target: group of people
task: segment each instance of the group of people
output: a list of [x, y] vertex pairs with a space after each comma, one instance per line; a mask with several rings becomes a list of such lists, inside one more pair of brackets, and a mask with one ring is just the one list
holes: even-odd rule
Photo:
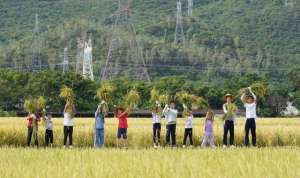
[[[161, 123], [163, 116], [166, 120], [166, 131], [165, 144], [171, 146], [176, 146], [176, 127], [178, 111], [175, 107], [175, 102], [172, 101], [162, 109], [161, 104], [157, 101], [152, 110], [152, 125], [153, 123], [152, 132], [153, 130], [152, 137], [153, 145], [156, 149], [161, 146]], [[32, 135], [34, 138], [34, 144], [38, 147], [38, 122], [43, 119], [45, 126], [45, 142], [46, 146], [53, 146], [53, 129], [52, 114], [44, 112], [44, 114], [29, 113], [27, 118], [28, 124], [27, 123], [28, 130], [27, 145], [30, 147]], [[252, 145], [256, 147], [256, 103], [257, 99], [255, 95], [249, 87], [250, 94], [242, 94], [241, 99], [246, 109], [245, 137], [244, 142], [245, 146], [249, 146], [249, 133], [251, 130], [252, 140]], [[226, 94], [224, 98], [226, 102], [223, 106], [224, 116], [224, 124], [223, 147], [228, 147], [226, 146], [234, 147], [234, 130], [236, 119], [236, 111], [234, 103], [234, 96], [230, 94]], [[104, 140], [105, 118], [108, 112], [108, 107], [106, 102], [102, 101], [97, 108], [95, 114], [94, 147], [99, 148], [104, 147]], [[118, 120], [117, 141], [117, 147], [123, 148], [127, 148], [127, 130], [128, 126], [127, 119], [132, 109], [119, 107], [115, 110], [115, 116]], [[208, 145], [211, 147], [215, 147], [214, 142], [213, 130], [214, 114], [212, 110], [208, 109], [205, 119], [204, 134], [201, 146], [204, 147]], [[183, 142], [183, 147], [186, 147], [188, 138], [189, 139], [190, 145], [193, 146], [193, 111], [188, 108], [184, 103], [183, 105], [183, 116], [185, 120], [185, 126]], [[74, 124], [73, 119], [73, 115], [66, 110], [67, 106], [65, 106], [64, 113], [64, 119], [63, 123], [64, 127], [64, 138], [63, 142], [65, 147], [67, 146], [72, 147], [73, 133], [73, 128]], [[227, 138], [229, 132], [229, 144], [228, 146]], [[66, 143], [69, 139], [69, 144]]]

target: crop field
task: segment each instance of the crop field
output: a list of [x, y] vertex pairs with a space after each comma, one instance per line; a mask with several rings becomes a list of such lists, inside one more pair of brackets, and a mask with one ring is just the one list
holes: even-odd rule
[[[220, 147], [213, 149], [204, 149], [197, 147], [181, 148], [184, 125], [183, 119], [179, 119], [177, 130], [178, 148], [163, 147], [159, 149], [152, 148], [151, 137], [151, 119], [129, 119], [129, 150], [115, 148], [117, 122], [114, 118], [106, 120], [105, 149], [92, 149], [93, 129], [93, 118], [76, 118], [74, 130], [74, 149], [62, 149], [62, 118], [54, 118], [54, 131], [55, 139], [54, 148], [24, 148], [27, 130], [25, 120], [21, 118], [0, 118], [0, 177], [22, 177], [26, 178], [43, 177], [78, 177], [82, 178], [89, 177], [146, 177], [165, 177], [186, 178], [199, 177], [212, 178], [219, 177], [230, 178], [243, 177], [292, 178], [300, 177], [300, 135], [299, 131], [300, 125], [300, 120], [291, 118], [271, 119], [257, 119], [258, 148], [242, 148], [244, 121], [241, 117], [236, 125], [236, 148], [230, 148], [224, 149]], [[203, 118], [196, 118], [194, 122], [194, 139], [198, 147], [203, 135]], [[216, 120], [214, 124], [215, 138], [216, 145], [221, 146], [222, 129], [222, 121]], [[40, 146], [44, 144], [44, 132], [42, 122], [39, 128], [39, 134]], [[165, 127], [162, 127], [162, 141], [164, 141]]]
[[[300, 119], [296, 118], [278, 118], [274, 119], [257, 119], [257, 141], [259, 147], [282, 146], [300, 146]], [[11, 146], [18, 147], [26, 145], [26, 135], [27, 133], [26, 122], [24, 118], [0, 118], [0, 146]], [[152, 146], [152, 126], [151, 119], [137, 119], [129, 118], [128, 122], [129, 126], [128, 131], [128, 140], [129, 148], [148, 148]], [[75, 118], [75, 123], [73, 137], [74, 147], [92, 147], [93, 143], [93, 137], [94, 133], [93, 129], [94, 121], [92, 118]], [[109, 118], [105, 122], [105, 147], [115, 147], [116, 145], [117, 119]], [[54, 147], [61, 147], [63, 140], [63, 131], [62, 118], [54, 118]], [[204, 118], [195, 118], [193, 124], [194, 141], [199, 145], [203, 135]], [[243, 118], [239, 118], [235, 127], [235, 134], [236, 146], [242, 146], [244, 138], [244, 127], [245, 121]], [[220, 119], [216, 118], [214, 125], [215, 144], [220, 146], [222, 141], [223, 129], [223, 124]], [[177, 137], [178, 147], [182, 144], [184, 129], [184, 119], [179, 119], [177, 126]], [[42, 121], [39, 127], [39, 139], [40, 145], [44, 145], [44, 129]], [[164, 143], [165, 131], [165, 120], [162, 123], [162, 144]]]

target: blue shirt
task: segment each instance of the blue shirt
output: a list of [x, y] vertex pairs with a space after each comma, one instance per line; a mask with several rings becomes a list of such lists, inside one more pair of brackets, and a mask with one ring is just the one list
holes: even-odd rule
[[95, 120], [95, 128], [98, 129], [103, 129], [104, 127], [104, 115], [100, 112], [99, 112], [96, 117]]

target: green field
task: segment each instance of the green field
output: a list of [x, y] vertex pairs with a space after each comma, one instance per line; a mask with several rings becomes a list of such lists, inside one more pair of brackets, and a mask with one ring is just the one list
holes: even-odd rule
[[[300, 119], [292, 118], [276, 118], [272, 119], [257, 119], [257, 138], [258, 146], [262, 147], [279, 146], [300, 146], [300, 134], [299, 130], [300, 126]], [[22, 146], [26, 145], [26, 137], [27, 131], [25, 118], [0, 118], [0, 146]], [[152, 126], [151, 119], [137, 119], [129, 118], [128, 138], [129, 148], [148, 148], [152, 146]], [[73, 135], [75, 147], [91, 147], [93, 142], [93, 126], [94, 120], [90, 118], [83, 119], [75, 118], [74, 135]], [[105, 138], [105, 147], [115, 147], [116, 143], [117, 120], [113, 118], [106, 119]], [[59, 147], [62, 145], [63, 133], [62, 118], [56, 118], [54, 121], [54, 146]], [[236, 146], [243, 146], [245, 120], [241, 117], [236, 124], [235, 134]], [[198, 146], [203, 135], [204, 118], [194, 118], [194, 140]], [[214, 126], [215, 145], [221, 145], [223, 130], [223, 122], [217, 117]], [[177, 130], [177, 138], [178, 146], [182, 144], [184, 129], [184, 119], [178, 119]], [[44, 130], [43, 123], [41, 123], [39, 129], [39, 138], [42, 146], [44, 143]], [[162, 127], [162, 140], [164, 143], [165, 129], [165, 120], [163, 120]]]

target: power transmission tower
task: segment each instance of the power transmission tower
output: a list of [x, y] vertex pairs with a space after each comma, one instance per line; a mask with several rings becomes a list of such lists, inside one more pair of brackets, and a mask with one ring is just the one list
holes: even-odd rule
[[77, 49], [76, 64], [76, 73], [81, 74], [83, 66], [84, 50], [84, 40], [80, 39], [82, 38], [77, 38]]
[[179, 0], [177, 3], [176, 23], [175, 36], [174, 43], [180, 43], [180, 42], [184, 43], [185, 39], [183, 30], [182, 13], [182, 4]]
[[188, 0], [188, 16], [191, 17], [192, 17], [193, 13], [193, 0]]
[[128, 79], [147, 81], [145, 82], [151, 83], [150, 78], [145, 63], [142, 51], [143, 50], [140, 44], [136, 34], [135, 28], [130, 19], [131, 11], [128, 3], [123, 6], [119, 0], [119, 8], [112, 16], [115, 20], [112, 30], [112, 36], [109, 48], [107, 57], [101, 76], [101, 81], [112, 79], [119, 76], [130, 78]]
[[84, 77], [89, 78], [92, 80], [94, 80], [93, 69], [92, 52], [92, 41], [91, 36], [88, 41], [89, 42], [85, 42], [84, 46], [84, 50], [83, 67], [83, 73], [82, 73]]
[[42, 63], [40, 54], [41, 54], [40, 38], [39, 23], [39, 17], [37, 13], [35, 16], [35, 27], [33, 33], [33, 41], [32, 50], [33, 54], [32, 58], [31, 69], [33, 71], [37, 71], [42, 69]]
[[63, 73], [67, 72], [69, 70], [69, 66], [68, 53], [68, 49], [66, 46], [64, 49], [63, 61], [63, 65], [62, 63], [63, 67]]

